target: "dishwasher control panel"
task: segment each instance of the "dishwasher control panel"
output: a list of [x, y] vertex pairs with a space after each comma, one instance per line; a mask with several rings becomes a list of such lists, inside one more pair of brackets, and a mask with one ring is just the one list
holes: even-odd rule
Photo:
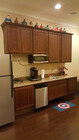
[[48, 87], [48, 83], [42, 83], [34, 85], [34, 87], [35, 89], [44, 87]]

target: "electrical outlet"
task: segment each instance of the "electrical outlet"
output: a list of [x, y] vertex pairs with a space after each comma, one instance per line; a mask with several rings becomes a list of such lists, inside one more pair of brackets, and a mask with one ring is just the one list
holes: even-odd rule
[[17, 61], [20, 61], [20, 58], [17, 58]]

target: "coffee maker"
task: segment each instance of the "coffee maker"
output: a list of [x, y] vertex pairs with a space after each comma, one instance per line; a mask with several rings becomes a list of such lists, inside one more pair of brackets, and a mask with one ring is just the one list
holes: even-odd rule
[[30, 67], [30, 78], [29, 76], [28, 80], [33, 81], [37, 81], [41, 79], [42, 78], [38, 77], [38, 69], [36, 67], [32, 67], [31, 69]]
[[30, 78], [33, 79], [37, 79], [38, 77], [38, 69], [36, 67], [32, 67], [31, 69], [30, 67]]

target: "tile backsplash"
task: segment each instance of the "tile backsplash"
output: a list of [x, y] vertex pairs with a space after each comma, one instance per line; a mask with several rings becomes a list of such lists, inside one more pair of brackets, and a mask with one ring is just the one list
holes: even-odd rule
[[[33, 67], [37, 67], [39, 76], [41, 73], [41, 69], [44, 69], [45, 70], [45, 74], [52, 73], [58, 73], [59, 72], [59, 68], [62, 66], [64, 66], [64, 63], [55, 63], [41, 64], [29, 64], [28, 61], [28, 56], [24, 54], [14, 54], [12, 55], [13, 65], [13, 72], [14, 78], [19, 77], [25, 77], [30, 75], [30, 68]], [[18, 59], [20, 59], [20, 63], [19, 64]]]

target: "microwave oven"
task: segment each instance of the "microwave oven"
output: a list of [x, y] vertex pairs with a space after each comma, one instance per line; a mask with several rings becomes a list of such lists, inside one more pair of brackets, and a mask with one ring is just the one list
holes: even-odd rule
[[34, 54], [32, 55], [28, 55], [28, 62], [31, 63], [48, 63], [48, 55], [44, 54]]

